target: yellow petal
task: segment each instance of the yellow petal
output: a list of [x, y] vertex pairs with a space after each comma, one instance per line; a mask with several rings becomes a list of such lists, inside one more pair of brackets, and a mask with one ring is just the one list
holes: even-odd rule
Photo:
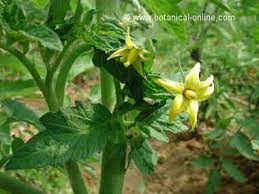
[[194, 100], [189, 100], [191, 101], [188, 101], [186, 109], [187, 114], [188, 113], [191, 124], [193, 129], [194, 129], [194, 126], [195, 128], [197, 122], [197, 118], [199, 107], [199, 106], [198, 102]]
[[215, 76], [211, 75], [206, 79], [208, 80], [202, 81], [199, 83], [199, 88], [205, 88], [213, 84], [214, 78], [214, 77]]
[[138, 61], [133, 64], [133, 65], [135, 69], [141, 76], [145, 78], [144, 72], [143, 69], [144, 69], [142, 64], [140, 60], [138, 60]]
[[198, 101], [203, 101], [207, 99], [208, 99], [209, 96], [213, 94], [214, 90], [214, 84], [213, 84], [210, 86], [196, 91], [196, 93], [198, 97], [198, 99], [197, 97]]
[[178, 94], [182, 94], [184, 90], [184, 85], [181, 83], [176, 82], [169, 80], [160, 79], [156, 79], [155, 81], [154, 79], [155, 83], [156, 83], [174, 95]]
[[127, 67], [132, 64], [136, 61], [139, 55], [137, 54], [139, 54], [139, 50], [135, 48], [134, 48], [130, 50], [128, 54], [127, 61], [123, 64]]
[[185, 78], [185, 88], [191, 89], [195, 89], [195, 87], [199, 85], [200, 82], [199, 78], [200, 68], [200, 63], [197, 63], [191, 70]]
[[136, 46], [131, 39], [130, 33], [130, 29], [128, 26], [125, 40], [126, 47], [129, 49], [132, 49], [133, 47], [137, 47]]
[[108, 60], [112, 59], [113, 58], [119, 57], [124, 55], [127, 54], [128, 50], [127, 52], [128, 49], [126, 48], [122, 48], [118, 50], [111, 54], [107, 59]]
[[169, 113], [169, 120], [171, 123], [174, 119], [175, 120], [176, 117], [182, 110], [184, 99], [183, 95], [179, 94], [181, 95], [177, 95], [173, 101], [170, 108]]

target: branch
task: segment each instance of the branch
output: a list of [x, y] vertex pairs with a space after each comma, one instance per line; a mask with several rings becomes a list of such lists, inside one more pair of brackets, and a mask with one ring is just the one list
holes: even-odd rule
[[35, 64], [30, 61], [24, 54], [16, 49], [8, 47], [4, 45], [0, 44], [0, 48], [1, 48], [5, 50], [17, 58], [26, 68], [30, 73], [35, 81], [37, 85], [42, 92], [44, 96], [47, 96], [47, 89], [40, 75], [35, 67]]
[[87, 51], [91, 48], [88, 44], [84, 43], [83, 44], [81, 43], [75, 42], [75, 45], [70, 48], [71, 52], [67, 52], [67, 54], [65, 58], [64, 57], [60, 65], [60, 69], [59, 73], [57, 77], [56, 88], [57, 99], [59, 100], [59, 105], [63, 105], [65, 86], [69, 72], [73, 64], [78, 57], [83, 53]]
[[0, 173], [0, 188], [4, 190], [9, 192], [19, 194], [44, 194], [44, 192], [39, 190], [36, 188], [32, 186], [26, 184], [20, 181], [15, 179], [15, 178], [8, 176], [2, 173]]
[[53, 79], [54, 75], [56, 71], [60, 65], [62, 60], [67, 52], [69, 48], [74, 41], [75, 40], [71, 40], [69, 41], [68, 41], [66, 45], [64, 47], [61, 53], [60, 53], [55, 61], [54, 65], [53, 66], [50, 70], [50, 71], [47, 72], [46, 79], [46, 84], [49, 88], [51, 86]]

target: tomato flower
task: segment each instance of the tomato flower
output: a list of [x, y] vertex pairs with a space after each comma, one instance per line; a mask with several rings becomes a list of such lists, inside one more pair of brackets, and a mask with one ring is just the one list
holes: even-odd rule
[[122, 48], [116, 51], [108, 57], [108, 60], [111, 60], [109, 59], [120, 57], [120, 61], [124, 64], [125, 67], [130, 67], [128, 66], [133, 65], [136, 70], [140, 75], [144, 77], [144, 74], [142, 62], [147, 60], [144, 55], [150, 52], [147, 51], [147, 50], [137, 47], [135, 43], [131, 40], [130, 34], [130, 30], [128, 27], [125, 40], [125, 46]]
[[175, 96], [169, 111], [169, 122], [173, 121], [179, 113], [183, 112], [187, 112], [193, 129], [197, 122], [197, 117], [199, 106], [199, 102], [206, 100], [214, 91], [214, 85], [213, 81], [214, 79], [213, 74], [204, 81], [200, 81], [199, 77], [200, 69], [200, 63], [197, 63], [191, 70], [185, 78], [184, 83], [180, 83], [169, 80], [160, 79], [156, 79], [155, 82], [162, 87]]

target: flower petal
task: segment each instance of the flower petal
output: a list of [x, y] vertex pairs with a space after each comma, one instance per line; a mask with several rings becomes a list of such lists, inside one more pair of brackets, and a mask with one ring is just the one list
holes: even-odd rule
[[123, 64], [127, 67], [132, 64], [138, 59], [139, 55], [139, 50], [135, 48], [134, 48], [130, 50], [128, 54], [127, 61]]
[[186, 110], [187, 114], [188, 113], [191, 124], [193, 129], [194, 129], [194, 126], [195, 128], [197, 122], [197, 118], [199, 107], [199, 106], [198, 102], [194, 100], [190, 100], [187, 105]]
[[199, 79], [200, 67], [200, 63], [197, 63], [191, 70], [185, 78], [185, 87], [189, 89], [195, 89], [195, 87], [199, 85], [200, 81]]
[[145, 78], [144, 71], [143, 70], [143, 66], [140, 60], [137, 60], [133, 65], [135, 69], [141, 76]]
[[179, 94], [181, 95], [177, 95], [173, 101], [170, 108], [169, 113], [169, 120], [171, 123], [174, 119], [175, 121], [176, 116], [182, 111], [183, 103], [184, 103], [184, 99], [183, 95]]
[[199, 88], [205, 88], [213, 84], [214, 78], [213, 74], [212, 76], [211, 74], [205, 81], [201, 81], [199, 84]]
[[153, 80], [159, 85], [174, 95], [178, 94], [182, 94], [184, 90], [184, 84], [176, 82], [170, 80], [158, 79]]
[[107, 59], [108, 60], [112, 59], [113, 58], [119, 57], [127, 54], [127, 50], [129, 49], [126, 48], [122, 48], [118, 50], [111, 54]]
[[209, 96], [213, 94], [214, 90], [214, 84], [213, 84], [210, 86], [196, 91], [196, 93], [198, 97], [198, 99], [197, 97], [198, 101], [203, 101], [207, 99], [208, 99]]
[[128, 26], [125, 40], [126, 47], [129, 49], [132, 49], [133, 47], [137, 47], [136, 46], [131, 39], [130, 33], [130, 29]]

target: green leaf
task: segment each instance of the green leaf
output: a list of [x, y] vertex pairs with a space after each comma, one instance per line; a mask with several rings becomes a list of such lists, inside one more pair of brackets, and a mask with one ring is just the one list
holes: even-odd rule
[[31, 95], [37, 91], [35, 84], [33, 80], [11, 80], [0, 80], [0, 99], [4, 99], [12, 97], [22, 96], [26, 96]]
[[4, 125], [0, 126], [0, 143], [5, 144], [9, 144], [11, 140], [10, 133], [10, 128], [9, 123], [5, 123]]
[[212, 131], [209, 131], [209, 132], [205, 134], [207, 138], [208, 137], [210, 139], [216, 140], [219, 139], [224, 138], [224, 136], [226, 132], [226, 130], [222, 128], [217, 128]]
[[70, 9], [70, 0], [52, 0], [51, 3], [49, 10], [48, 17], [48, 21], [46, 21], [52, 25], [61, 24], [62, 24], [67, 13]]
[[259, 156], [256, 155], [253, 149], [250, 141], [249, 138], [240, 132], [238, 132], [231, 138], [230, 143], [230, 145], [238, 150], [240, 154], [247, 158], [251, 160], [259, 161]]
[[12, 149], [12, 151], [13, 153], [17, 151], [17, 149], [19, 149], [24, 143], [24, 142], [21, 138], [13, 137], [13, 140], [11, 145]]
[[222, 1], [220, 0], [210, 0], [211, 3], [215, 4], [215, 5], [223, 10], [228, 11], [226, 12], [231, 12], [230, 9], [226, 4], [222, 3]]
[[22, 169], [43, 167], [49, 165], [57, 165], [68, 161], [85, 159], [86, 157], [90, 156], [96, 152], [102, 151], [105, 146], [108, 139], [117, 132], [112, 130], [114, 129], [118, 130], [120, 126], [118, 125], [117, 121], [112, 119], [111, 113], [103, 106], [99, 104], [95, 104], [76, 102], [76, 107], [63, 109], [56, 113], [48, 113], [41, 118], [42, 122], [48, 130], [41, 132], [35, 136], [13, 154], [6, 167], [8, 169]]
[[[159, 140], [164, 142], [168, 142], [169, 140], [167, 136], [166, 137], [166, 132], [169, 131], [175, 133], [179, 133], [187, 131], [189, 128], [184, 125], [181, 121], [179, 117], [178, 118], [178, 119], [171, 123], [168, 120], [167, 112], [169, 108], [168, 105], [162, 106], [165, 104], [161, 104], [154, 108], [153, 109], [147, 110], [141, 112], [136, 119], [137, 122], [136, 125], [141, 131], [145, 133], [151, 137], [157, 138]], [[163, 106], [162, 108], [160, 107]]]
[[[156, 1], [150, 0], [143, 0], [144, 3], [146, 7], [148, 7], [156, 16], [173, 15], [183, 15], [183, 14], [181, 10], [177, 4], [178, 3], [177, 1], [165, 0]], [[184, 22], [178, 21], [168, 21], [162, 20], [164, 21], [160, 21], [161, 26], [165, 28], [168, 32], [178, 36], [182, 41], [185, 41], [186, 39], [186, 33], [185, 26]]]
[[8, 120], [8, 117], [6, 113], [2, 112], [0, 112], [0, 126], [4, 125]]
[[244, 183], [246, 180], [245, 176], [243, 174], [239, 169], [233, 162], [232, 160], [231, 160], [226, 159], [222, 160], [222, 165], [223, 167], [229, 175], [237, 181], [241, 183]]
[[25, 105], [22, 103], [18, 102], [14, 100], [6, 99], [8, 100], [1, 100], [0, 103], [2, 106], [3, 111], [6, 113], [9, 119], [7, 120], [14, 122], [27, 122], [33, 125], [39, 129], [42, 130], [46, 129], [45, 128], [41, 123], [38, 116], [30, 109]]
[[[86, 32], [85, 31], [84, 38], [87, 44], [89, 44], [95, 48], [103, 51], [106, 53], [113, 51], [121, 47], [122, 45], [121, 43], [123, 39], [124, 41], [125, 36], [125, 32], [121, 27], [118, 21], [110, 19], [105, 19], [92, 26], [91, 30], [90, 30]], [[92, 14], [95, 13], [94, 11]]]
[[221, 182], [220, 177], [221, 179], [221, 176], [219, 170], [212, 170], [209, 175], [208, 180], [207, 190], [207, 194], [213, 194], [219, 189]]
[[141, 147], [133, 148], [132, 149], [129, 155], [129, 161], [131, 161], [133, 159], [136, 165], [143, 175], [144, 174], [149, 174], [154, 172], [156, 164], [157, 164], [157, 155], [148, 142], [147, 141], [143, 143]]
[[28, 24], [22, 23], [24, 24], [19, 25], [16, 30], [17, 30], [25, 37], [31, 40], [37, 41], [43, 46], [47, 48], [59, 51], [61, 51], [63, 47], [61, 41], [56, 33], [52, 30], [46, 26], [41, 24]]
[[241, 121], [240, 123], [243, 129], [242, 129], [245, 134], [254, 139], [259, 139], [259, 131], [258, 127], [259, 123], [258, 119], [256, 117], [254, 118], [250, 117], [252, 118], [248, 118]]
[[215, 161], [215, 160], [207, 156], [203, 155], [198, 158], [192, 161], [191, 164], [196, 167], [201, 168], [207, 168], [211, 166]]
[[143, 88], [144, 88], [143, 82], [143, 78], [137, 73], [133, 66], [130, 66], [127, 68], [121, 63], [115, 60], [107, 60], [107, 59], [109, 55], [105, 54], [103, 51], [99, 50], [95, 50], [93, 58], [93, 62], [95, 66], [99, 67], [103, 67], [118, 80], [126, 85], [130, 93], [129, 95], [134, 98], [137, 102], [142, 102], [143, 100], [144, 92]]

